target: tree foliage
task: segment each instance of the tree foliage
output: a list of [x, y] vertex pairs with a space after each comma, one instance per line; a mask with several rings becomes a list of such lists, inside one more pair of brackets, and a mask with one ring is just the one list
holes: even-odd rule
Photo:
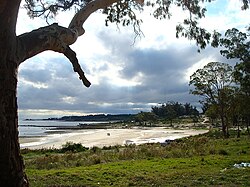
[[194, 73], [190, 76], [190, 80], [189, 85], [192, 85], [193, 87], [190, 92], [195, 95], [199, 95], [202, 96], [207, 103], [215, 104], [219, 102], [219, 97], [221, 92], [224, 88], [229, 86], [232, 82], [232, 75], [233, 71], [231, 66], [225, 63], [215, 62], [210, 62], [201, 69], [199, 69]]
[[233, 59], [238, 60], [234, 68], [224, 63], [210, 63], [203, 68], [196, 71], [190, 78], [190, 84], [195, 88], [190, 92], [193, 94], [203, 96], [202, 102], [208, 116], [214, 119], [219, 117], [222, 124], [224, 135], [227, 136], [227, 129], [230, 125], [238, 127], [238, 133], [240, 130], [240, 123], [247, 127], [249, 133], [250, 109], [250, 38], [249, 40], [250, 32], [250, 26], [248, 26], [246, 33], [234, 28], [226, 30], [224, 37], [219, 36], [218, 45], [224, 48], [220, 50], [221, 55], [222, 55], [228, 59]]
[[228, 136], [228, 132], [227, 127], [228, 127], [225, 121], [226, 112], [228, 105], [228, 98], [230, 98], [230, 93], [231, 88], [230, 86], [232, 82], [232, 75], [233, 71], [231, 66], [225, 63], [215, 62], [210, 62], [205, 66], [201, 69], [198, 69], [190, 78], [190, 83], [188, 83], [194, 87], [190, 90], [192, 94], [202, 96], [201, 104], [202, 103], [206, 103], [210, 108], [211, 106], [217, 111], [211, 111], [212, 109], [208, 110], [212, 114], [217, 113], [220, 117], [222, 125], [224, 136]]
[[235, 65], [233, 74], [233, 78], [235, 82], [238, 86], [235, 90], [232, 101], [231, 109], [230, 110], [231, 114], [231, 118], [233, 118], [233, 122], [238, 125], [238, 131], [239, 129], [239, 123], [240, 119], [247, 128], [249, 134], [250, 116], [250, 24], [247, 28], [247, 32], [245, 33], [235, 28], [229, 29], [226, 32], [224, 38], [220, 38], [220, 45], [225, 48], [221, 52], [222, 55], [229, 59], [234, 59], [238, 60], [237, 64]]
[[161, 118], [172, 119], [177, 118], [175, 117], [185, 116], [189, 116], [193, 115], [197, 116], [199, 115], [199, 111], [189, 103], [182, 104], [177, 102], [169, 102], [164, 104], [163, 104], [160, 106], [156, 106], [152, 107], [152, 113], [153, 113], [159, 117]]
[[[183, 22], [176, 25], [176, 38], [183, 37], [196, 41], [199, 50], [204, 49], [207, 45], [218, 46], [219, 44], [220, 33], [216, 32], [217, 31], [212, 32], [207, 30], [199, 25], [199, 19], [205, 18], [206, 10], [206, 4], [211, 2], [214, 0], [191, 0], [193, 1], [185, 0], [146, 0], [148, 1], [140, 0], [114, 0], [109, 6], [103, 7], [102, 13], [107, 15], [105, 22], [106, 27], [111, 23], [115, 23], [118, 25], [127, 26], [132, 25], [134, 29], [136, 36], [143, 34], [140, 28], [142, 21], [137, 15], [138, 11], [143, 11], [143, 6], [147, 7], [151, 7], [151, 15], [158, 19], [170, 19], [174, 13], [170, 11], [173, 6], [179, 7], [183, 11], [187, 12], [189, 16], [184, 18]], [[25, 4], [24, 6], [27, 10], [28, 14], [31, 18], [43, 16], [48, 23], [51, 18], [53, 18], [61, 11], [65, 11], [74, 9], [77, 12], [95, 0], [53, 0], [49, 1], [37, 0], [25, 0]], [[249, 8], [249, 0], [242, 0], [242, 10], [245, 10]]]
[[149, 122], [151, 125], [151, 123], [156, 121], [157, 120], [157, 116], [153, 113], [151, 112], [141, 112], [135, 115], [135, 121], [140, 123], [142, 126], [143, 121], [146, 125], [146, 122]]
[[240, 84], [241, 88], [241, 89], [245, 94], [250, 95], [250, 24], [247, 29], [247, 33], [242, 32], [235, 28], [229, 29], [225, 32], [225, 37], [220, 39], [220, 45], [226, 49], [221, 50], [221, 54], [227, 58], [230, 59], [238, 59], [239, 61], [236, 65], [234, 69], [234, 78], [236, 82]]

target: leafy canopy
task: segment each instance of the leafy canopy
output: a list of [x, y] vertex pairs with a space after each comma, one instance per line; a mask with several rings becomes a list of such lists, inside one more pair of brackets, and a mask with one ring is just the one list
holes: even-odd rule
[[205, 66], [201, 69], [198, 69], [195, 73], [191, 75], [189, 84], [193, 86], [194, 87], [191, 91], [191, 93], [195, 95], [199, 95], [203, 97], [207, 103], [214, 104], [218, 103], [219, 95], [221, 91], [222, 90], [226, 87], [230, 86], [232, 82], [232, 68], [229, 64], [217, 62], [210, 62]]
[[[204, 49], [210, 42], [212, 46], [218, 46], [219, 42], [220, 34], [216, 32], [211, 33], [199, 25], [199, 20], [205, 17], [206, 10], [205, 5], [215, 0], [148, 0], [143, 3], [143, 0], [137, 0], [136, 2], [133, 0], [117, 0], [117, 2], [108, 7], [104, 8], [102, 12], [107, 15], [105, 22], [107, 26], [111, 23], [115, 23], [123, 26], [127, 26], [132, 25], [134, 29], [136, 35], [141, 35], [140, 25], [143, 21], [137, 17], [135, 13], [142, 11], [144, 6], [148, 7], [152, 7], [151, 15], [158, 19], [170, 19], [172, 15], [171, 8], [172, 6], [176, 6], [180, 8], [180, 9], [189, 13], [187, 17], [183, 21], [183, 23], [176, 25], [176, 37], [184, 37], [196, 41], [197, 46], [201, 49]], [[52, 18], [57, 15], [59, 11], [65, 11], [74, 9], [77, 12], [89, 3], [95, 1], [87, 0], [46, 0], [48, 1], [40, 0], [25, 0], [25, 5], [23, 6], [27, 9], [29, 17], [39, 17], [43, 16], [47, 22]], [[249, 0], [242, 0], [242, 10], [245, 10], [249, 8]], [[142, 3], [142, 4], [138, 4], [138, 2]]]

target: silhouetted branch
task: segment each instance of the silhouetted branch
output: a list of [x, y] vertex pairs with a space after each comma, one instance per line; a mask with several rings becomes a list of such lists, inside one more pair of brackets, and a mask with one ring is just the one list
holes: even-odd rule
[[68, 46], [65, 51], [64, 54], [70, 61], [72, 63], [74, 71], [78, 73], [80, 81], [81, 79], [83, 83], [86, 87], [89, 87], [91, 84], [87, 79], [84, 74], [83, 70], [81, 68], [80, 63], [79, 65], [78, 60], [76, 56], [76, 53]]

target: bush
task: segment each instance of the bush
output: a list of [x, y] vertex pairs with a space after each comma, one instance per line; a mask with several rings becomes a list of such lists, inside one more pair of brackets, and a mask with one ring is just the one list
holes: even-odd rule
[[100, 153], [101, 151], [101, 149], [99, 147], [95, 146], [93, 146], [90, 150], [94, 153]]
[[66, 142], [66, 144], [62, 145], [62, 147], [59, 151], [60, 153], [71, 152], [75, 152], [73, 153], [79, 152], [83, 152], [89, 149], [89, 148], [82, 146], [82, 144], [78, 143]]

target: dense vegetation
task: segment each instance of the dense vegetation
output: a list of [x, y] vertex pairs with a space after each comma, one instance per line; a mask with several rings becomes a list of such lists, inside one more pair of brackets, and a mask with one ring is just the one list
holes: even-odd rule
[[30, 180], [31, 186], [250, 186], [250, 167], [236, 168], [233, 164], [239, 164], [243, 162], [250, 163], [250, 138], [244, 133], [240, 138], [236, 138], [236, 132], [231, 130], [232, 137], [227, 139], [223, 139], [220, 132], [215, 130], [203, 135], [180, 139], [172, 142], [168, 145], [154, 144], [147, 144], [138, 146], [132, 145], [123, 147], [121, 146], [105, 147], [101, 148], [94, 147], [90, 149], [83, 147], [79, 144], [67, 143], [62, 149], [58, 150], [53, 149], [49, 150], [22, 150], [26, 166], [26, 171]]
[[[199, 111], [193, 106], [189, 103], [181, 104], [183, 103], [175, 102], [167, 102], [169, 103], [158, 104], [161, 106], [153, 106], [150, 112], [142, 112], [138, 113], [135, 117], [135, 121], [140, 123], [138, 124], [143, 125], [147, 125], [148, 123], [151, 125], [154, 123], [164, 122], [162, 123], [167, 124], [173, 125], [173, 122], [186, 123], [186, 121], [191, 122], [197, 122], [199, 117]], [[191, 119], [191, 121], [189, 120], [181, 120], [184, 119]]]

